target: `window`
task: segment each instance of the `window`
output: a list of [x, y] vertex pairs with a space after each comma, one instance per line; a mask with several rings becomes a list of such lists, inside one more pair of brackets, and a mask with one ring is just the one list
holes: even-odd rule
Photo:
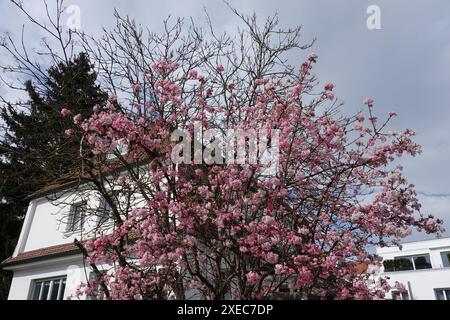
[[386, 272], [403, 271], [414, 270], [429, 269], [433, 268], [432, 267], [429, 254], [420, 255], [401, 257], [395, 257], [394, 260], [386, 260], [383, 262], [384, 266]]
[[60, 277], [58, 278], [49, 279], [41, 280], [36, 280], [32, 282], [31, 300], [64, 300], [64, 293], [66, 285], [66, 277]]
[[416, 270], [425, 269], [430, 269], [432, 268], [431, 264], [430, 257], [429, 255], [425, 255], [421, 256], [417, 256], [411, 258], [413, 258], [414, 265]]
[[400, 257], [394, 259], [395, 267], [395, 271], [399, 271], [414, 270], [414, 268], [411, 257]]
[[[110, 205], [106, 200], [105, 198], [102, 198], [100, 205], [100, 210], [98, 224], [99, 226], [109, 222], [112, 219], [113, 215], [113, 210]], [[111, 199], [117, 208], [118, 204], [117, 195], [114, 193], [110, 195], [110, 199]]]
[[391, 293], [393, 301], [394, 300], [410, 300], [408, 291], [401, 292], [397, 291], [392, 291]]
[[117, 154], [122, 155], [126, 155], [128, 152], [128, 147], [124, 140], [119, 140], [117, 143], [116, 149], [114, 151], [110, 152], [106, 155], [108, 161], [116, 158], [117, 156]]
[[439, 300], [450, 300], [450, 288], [446, 288], [442, 289], [437, 289], [433, 290], [435, 291], [436, 299]]
[[87, 203], [88, 202], [84, 201], [72, 205], [71, 208], [68, 221], [67, 230], [67, 231], [71, 232], [81, 230], [84, 224], [85, 216], [87, 207]]
[[445, 251], [447, 252], [441, 252], [441, 256], [443, 264], [444, 269], [445, 268], [450, 267], [450, 251]]

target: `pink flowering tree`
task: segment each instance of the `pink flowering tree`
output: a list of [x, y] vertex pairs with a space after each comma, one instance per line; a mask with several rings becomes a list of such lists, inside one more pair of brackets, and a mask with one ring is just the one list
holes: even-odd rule
[[[79, 295], [100, 295], [108, 299], [185, 299], [193, 296], [208, 299], [241, 299], [276, 298], [281, 291], [290, 290], [300, 299], [360, 299], [383, 298], [389, 287], [383, 279], [374, 287], [356, 267], [362, 263], [380, 266], [380, 258], [369, 253], [368, 247], [396, 244], [415, 229], [428, 233], [440, 233], [442, 221], [423, 215], [413, 186], [404, 177], [398, 159], [403, 156], [417, 156], [422, 150], [413, 140], [414, 130], [387, 131], [389, 120], [397, 114], [375, 116], [374, 100], [367, 98], [362, 104], [362, 110], [354, 115], [345, 115], [340, 111], [333, 84], [320, 85], [311, 72], [319, 57], [311, 53], [298, 68], [291, 68], [280, 57], [291, 48], [298, 48], [299, 29], [284, 32], [275, 29], [277, 19], [270, 19], [259, 29], [255, 17], [242, 17], [247, 26], [245, 50], [229, 39], [213, 38], [213, 45], [192, 41], [174, 51], [162, 51], [162, 56], [129, 55], [129, 62], [138, 70], [136, 75], [127, 73], [129, 87], [113, 92], [107, 105], [94, 107], [92, 115], [85, 119], [75, 115], [73, 128], [68, 128], [68, 136], [77, 130], [84, 134], [80, 149], [85, 161], [79, 177], [105, 198], [112, 212], [114, 227], [104, 232], [97, 231], [76, 242], [96, 275], [95, 279], [80, 286]], [[260, 152], [256, 154], [256, 161], [236, 162], [210, 146], [228, 129], [258, 132], [277, 131], [277, 137], [265, 140], [276, 169], [267, 174]], [[186, 133], [184, 141], [194, 149], [180, 148], [181, 140], [172, 139], [176, 129]], [[199, 124], [204, 131], [213, 129], [218, 135], [198, 136], [194, 130]], [[128, 152], [118, 152], [118, 145], [125, 146]], [[107, 77], [113, 89], [115, 77]], [[248, 139], [244, 139], [243, 146], [250, 148]], [[63, 116], [72, 116], [68, 110], [63, 110]], [[173, 161], [176, 156], [185, 162]], [[281, 40], [274, 45], [273, 38]], [[119, 19], [124, 24], [132, 22]]]

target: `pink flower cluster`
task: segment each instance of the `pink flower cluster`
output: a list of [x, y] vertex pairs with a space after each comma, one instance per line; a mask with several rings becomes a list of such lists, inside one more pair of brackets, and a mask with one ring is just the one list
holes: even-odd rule
[[69, 116], [71, 113], [70, 109], [66, 107], [64, 107], [61, 111], [61, 116], [65, 118]]
[[[233, 282], [233, 298], [271, 298], [284, 283], [298, 291], [302, 298], [364, 299], [381, 298], [389, 287], [385, 284], [374, 290], [355, 267], [359, 262], [380, 266], [379, 258], [366, 251], [368, 245], [386, 245], [396, 243], [414, 228], [430, 233], [441, 231], [441, 221], [419, 214], [420, 206], [413, 185], [408, 183], [396, 161], [401, 156], [420, 154], [420, 146], [413, 142], [414, 131], [382, 132], [370, 108], [367, 117], [361, 114], [337, 120], [327, 109], [326, 100], [334, 100], [334, 84], [328, 83], [313, 102], [303, 97], [314, 93], [313, 79], [310, 75], [313, 64], [317, 62], [317, 55], [311, 54], [301, 66], [296, 81], [289, 84], [273, 78], [254, 79], [254, 88], [240, 95], [237, 88], [224, 100], [219, 99], [228, 83], [218, 85], [207, 76], [187, 90], [184, 80], [201, 78], [195, 70], [176, 78], [183, 70], [175, 63], [164, 61], [153, 65], [155, 94], [160, 97], [153, 110], [162, 116], [158, 121], [151, 121], [144, 115], [119, 111], [111, 104], [95, 110], [89, 119], [74, 118], [78, 130], [82, 132], [94, 154], [109, 153], [119, 140], [126, 141], [130, 151], [142, 151], [146, 160], [140, 169], [147, 174], [132, 172], [116, 186], [124, 193], [131, 189], [143, 196], [137, 208], [128, 207], [112, 233], [85, 244], [89, 254], [89, 263], [110, 263], [113, 272], [105, 278], [112, 299], [134, 299], [167, 298], [172, 294], [183, 299], [182, 283], [197, 290], [206, 298], [222, 298], [226, 286]], [[195, 121], [200, 121], [205, 128], [278, 129], [280, 155], [277, 173], [267, 177], [260, 164], [173, 165], [170, 159], [176, 144], [170, 141], [171, 129], [181, 127], [191, 131]], [[373, 190], [373, 197], [360, 201], [367, 190]], [[363, 102], [370, 107], [375, 103], [371, 98]], [[216, 72], [224, 72], [223, 67], [218, 65]], [[241, 83], [233, 78], [231, 83]], [[251, 104], [245, 97], [252, 97]]]

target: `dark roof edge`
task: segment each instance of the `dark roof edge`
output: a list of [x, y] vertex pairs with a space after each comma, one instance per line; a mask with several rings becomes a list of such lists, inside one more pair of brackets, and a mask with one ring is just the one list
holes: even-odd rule
[[15, 266], [30, 263], [51, 259], [69, 256], [73, 255], [82, 254], [82, 252], [77, 248], [72, 250], [64, 252], [50, 254], [42, 256], [28, 258], [21, 260], [9, 262], [8, 261], [14, 259], [11, 257], [0, 263], [0, 268]]
[[88, 182], [89, 181], [84, 181], [77, 180], [68, 182], [65, 183], [60, 185], [54, 186], [56, 187], [46, 189], [44, 188], [33, 193], [26, 197], [27, 200], [33, 200], [45, 197], [46, 196], [53, 193], [57, 193], [66, 190], [75, 186], [80, 186]]
[[[26, 197], [27, 200], [32, 200], [44, 197], [50, 194], [60, 192], [66, 190], [75, 186], [81, 186], [90, 182], [90, 180], [82, 177], [76, 177], [73, 181], [69, 181], [53, 187], [45, 187], [33, 193]], [[126, 165], [122, 165], [115, 168], [109, 170], [105, 170], [104, 174], [109, 174], [126, 171]], [[142, 159], [137, 161], [137, 165], [142, 165], [147, 163], [150, 161], [147, 159]]]

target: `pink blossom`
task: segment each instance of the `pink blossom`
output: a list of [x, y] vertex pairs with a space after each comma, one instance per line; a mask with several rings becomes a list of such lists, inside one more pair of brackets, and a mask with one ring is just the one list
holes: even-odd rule
[[90, 241], [86, 241], [84, 244], [85, 249], [86, 247], [86, 250], [90, 251], [94, 249], [94, 244], [92, 240], [88, 240]]
[[363, 104], [370, 106], [372, 106], [374, 102], [374, 101], [373, 99], [368, 97], [369, 98], [365, 98], [363, 101]]
[[[135, 193], [139, 194], [138, 204], [118, 206], [121, 220], [115, 219], [114, 229], [84, 244], [89, 253], [87, 263], [106, 263], [114, 266], [102, 280], [107, 283], [111, 299], [141, 299], [145, 297], [173, 297], [180, 283], [177, 270], [182, 270], [183, 289], [194, 286], [207, 299], [221, 298], [209, 284], [222, 286], [231, 269], [241, 281], [235, 281], [232, 298], [259, 299], [272, 297], [281, 280], [290, 277], [287, 284], [305, 298], [319, 296], [332, 299], [365, 299], [382, 298], [391, 288], [383, 277], [374, 285], [355, 271], [355, 260], [379, 267], [380, 261], [366, 250], [368, 246], [396, 244], [414, 229], [431, 233], [442, 232], [442, 221], [417, 214], [421, 206], [414, 187], [406, 179], [401, 168], [394, 165], [399, 156], [415, 156], [421, 152], [420, 146], [413, 141], [414, 131], [410, 130], [390, 132], [377, 123], [373, 110], [365, 110], [355, 115], [331, 113], [334, 87], [327, 85], [319, 99], [312, 99], [316, 83], [309, 75], [317, 56], [311, 56], [301, 66], [295, 79], [277, 79], [263, 73], [252, 88], [237, 85], [233, 91], [224, 92], [224, 84], [217, 84], [217, 73], [207, 65], [198, 67], [208, 72], [185, 90], [187, 78], [181, 71], [175, 75], [178, 65], [167, 60], [154, 64], [154, 94], [158, 96], [158, 102], [146, 111], [160, 115], [156, 122], [146, 115], [117, 110], [111, 103], [98, 107], [84, 120], [79, 114], [74, 119], [76, 129], [84, 139], [85, 155], [97, 155], [94, 169], [85, 166], [85, 173], [105, 177], [111, 176], [111, 162], [101, 160], [117, 147], [118, 141], [124, 141], [135, 159], [112, 179], [114, 189], [124, 200]], [[178, 144], [170, 142], [173, 128], [183, 128], [192, 133], [197, 122], [205, 129], [279, 129], [278, 147], [273, 139], [266, 142], [279, 151], [277, 172], [267, 175], [261, 162], [240, 164], [210, 163], [173, 165], [172, 156]], [[208, 143], [192, 151], [188, 160], [207, 151]], [[80, 288], [80, 294], [91, 292], [99, 284], [91, 281], [87, 286]], [[145, 162], [140, 157], [140, 150], [145, 151]], [[368, 189], [374, 190], [370, 197], [365, 196]], [[236, 75], [235, 84], [242, 80]], [[254, 103], [248, 103], [250, 94]]]
[[82, 115], [80, 114], [78, 114], [73, 118], [74, 124], [79, 125], [81, 123]]
[[132, 86], [133, 90], [135, 93], [139, 93], [142, 89], [141, 85], [139, 84], [133, 84]]
[[217, 65], [216, 67], [216, 71], [219, 73], [223, 73], [225, 69], [224, 68], [222, 65]]
[[395, 288], [401, 292], [405, 292], [406, 290], [405, 286], [403, 286], [405, 285], [401, 283], [397, 281], [396, 280], [394, 287]]
[[278, 262], [278, 260], [279, 256], [277, 254], [270, 252], [266, 254], [265, 260], [269, 263], [274, 264]]
[[298, 273], [297, 285], [300, 286], [307, 286], [311, 284], [313, 280], [314, 277], [310, 270], [304, 267], [300, 267], [302, 268], [299, 268]]
[[379, 266], [374, 264], [370, 264], [367, 269], [367, 273], [374, 275], [378, 275], [380, 272], [380, 268]]
[[191, 70], [189, 74], [192, 79], [197, 79], [198, 75], [198, 72], [194, 70]]
[[344, 288], [340, 290], [338, 294], [338, 299], [343, 300], [345, 300], [349, 297], [350, 291], [348, 288]]
[[61, 113], [62, 117], [66, 118], [67, 117], [71, 114], [71, 111], [67, 108], [63, 108], [61, 111]]
[[156, 71], [157, 74], [162, 75], [173, 72], [180, 66], [176, 63], [168, 60], [163, 60], [156, 63], [151, 67]]
[[327, 83], [324, 88], [325, 88], [326, 91], [332, 91], [334, 88], [334, 84], [330, 83]]
[[247, 273], [246, 278], [247, 276], [247, 280], [250, 284], [255, 285], [258, 283], [261, 278], [261, 276], [257, 273], [252, 271], [252, 272]]
[[363, 115], [357, 115], [356, 117], [357, 121], [361, 123], [362, 122], [364, 122], [365, 118]]
[[117, 180], [117, 183], [120, 185], [125, 185], [126, 181], [126, 178], [124, 176], [120, 176]]
[[267, 79], [257, 79], [256, 78], [255, 83], [259, 85], [264, 84], [264, 85], [268, 83], [270, 81]]
[[268, 82], [269, 83], [266, 83], [264, 88], [265, 88], [266, 91], [269, 91], [274, 89], [275, 87], [276, 86], [272, 83]]
[[100, 105], [96, 105], [93, 107], [93, 111], [96, 113], [100, 112], [101, 110], [101, 106]]
[[293, 96], [297, 96], [300, 95], [300, 94], [302, 90], [302, 85], [300, 84], [295, 85], [292, 89], [292, 92]]
[[103, 245], [103, 241], [100, 239], [98, 239], [94, 241], [94, 246], [95, 248], [99, 248]]

